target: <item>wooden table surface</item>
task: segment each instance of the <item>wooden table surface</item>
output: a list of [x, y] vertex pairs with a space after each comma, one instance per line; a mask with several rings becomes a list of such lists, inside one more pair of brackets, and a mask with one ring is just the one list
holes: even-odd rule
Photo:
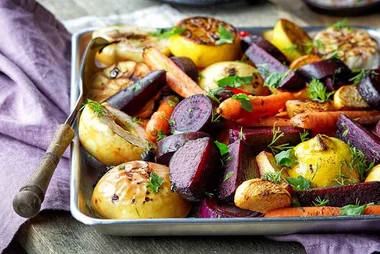
[[[123, 237], [105, 236], [98, 233], [93, 229], [84, 225], [72, 218], [69, 212], [46, 211], [22, 226], [5, 253], [21, 253], [25, 252], [32, 253], [113, 253], [117, 252], [130, 253], [238, 253], [305, 253], [304, 247], [297, 243], [286, 243], [273, 241], [261, 236], [187, 237]], [[186, 15], [209, 15], [218, 17], [237, 26], [272, 26], [279, 17], [286, 17], [302, 25], [325, 25], [343, 19], [319, 14], [312, 11], [300, 0], [270, 0], [271, 3], [264, 1], [251, 1], [255, 4], [242, 1], [237, 3], [215, 6], [198, 8], [179, 6], [173, 6]], [[65, 0], [60, 1], [38, 0], [61, 20], [66, 20], [88, 15], [103, 16], [114, 14], [128, 13], [138, 9], [161, 5], [158, 1], [138, 0]], [[350, 24], [367, 25], [380, 27], [380, 13], [348, 19]]]

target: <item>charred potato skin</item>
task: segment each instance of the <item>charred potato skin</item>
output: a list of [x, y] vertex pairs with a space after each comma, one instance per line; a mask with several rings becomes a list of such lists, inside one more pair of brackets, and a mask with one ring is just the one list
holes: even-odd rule
[[288, 191], [281, 186], [277, 184], [271, 182], [256, 178], [243, 182], [236, 190], [234, 200], [235, 205], [240, 208], [258, 212], [263, 213], [279, 208], [289, 207], [291, 203], [291, 196]]

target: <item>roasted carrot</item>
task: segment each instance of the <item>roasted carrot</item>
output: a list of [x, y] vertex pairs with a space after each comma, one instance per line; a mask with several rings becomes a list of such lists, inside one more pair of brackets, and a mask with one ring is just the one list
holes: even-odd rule
[[286, 103], [286, 110], [290, 118], [296, 115], [301, 113], [314, 112], [318, 112], [335, 111], [335, 109], [334, 105], [332, 101], [328, 101], [323, 103], [315, 102], [317, 101], [303, 100], [288, 100]]
[[363, 213], [363, 215], [379, 215], [380, 213], [380, 205], [369, 205], [371, 206], [367, 206]]
[[270, 211], [265, 214], [265, 217], [292, 217], [321, 216], [337, 216], [340, 214], [340, 210], [342, 210], [338, 207], [334, 207], [323, 206], [319, 207], [290, 207], [277, 209]]
[[156, 112], [154, 113], [149, 121], [146, 126], [145, 132], [148, 139], [153, 142], [156, 142], [160, 134], [161, 135], [165, 135], [169, 134], [170, 130], [169, 119], [175, 107], [179, 101], [178, 97], [174, 96], [170, 96], [163, 98]]
[[197, 94], [205, 94], [205, 91], [202, 89], [187, 75], [169, 58], [153, 47], [148, 47], [144, 49], [143, 56], [144, 61], [148, 66], [152, 70], [166, 70], [166, 78], [168, 86], [175, 92], [181, 96], [185, 98]]
[[155, 103], [154, 99], [151, 99], [134, 115], [137, 118], [149, 118], [152, 114], [154, 109]]
[[310, 100], [310, 96], [308, 92], [307, 93], [307, 88], [303, 88], [305, 89], [302, 89], [298, 91], [293, 93], [293, 94], [295, 98], [295, 99], [300, 100]]
[[319, 56], [315, 55], [306, 55], [298, 58], [291, 62], [291, 63], [289, 66], [289, 67], [291, 70], [295, 70], [307, 64], [308, 64], [320, 61], [321, 59]]
[[222, 102], [218, 107], [217, 111], [223, 118], [231, 120], [246, 119], [255, 119], [266, 116], [272, 116], [279, 112], [285, 105], [286, 101], [294, 98], [292, 93], [287, 92], [283, 92], [279, 93], [266, 96], [247, 96], [252, 106], [252, 111], [250, 112], [244, 109], [238, 99], [230, 98]]
[[380, 111], [333, 111], [331, 112], [310, 112], [306, 113], [298, 114], [291, 118], [291, 122], [293, 126], [302, 128], [307, 129], [317, 129], [321, 127], [325, 129], [334, 129], [338, 118], [342, 113], [349, 117], [356, 120], [359, 124], [373, 124], [377, 123], [380, 119]]
[[285, 118], [289, 119], [289, 115], [288, 115], [287, 111], [282, 111], [278, 113], [274, 116], [280, 118]]
[[254, 118], [249, 118], [239, 119], [235, 122], [237, 123], [241, 126], [248, 127], [270, 127], [274, 126], [274, 123], [277, 126], [283, 127], [284, 126], [292, 126], [290, 119], [277, 117], [273, 117]]

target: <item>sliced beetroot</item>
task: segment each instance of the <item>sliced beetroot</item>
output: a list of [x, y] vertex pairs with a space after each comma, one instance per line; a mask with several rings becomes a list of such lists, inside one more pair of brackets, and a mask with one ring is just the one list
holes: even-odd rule
[[327, 59], [308, 64], [301, 67], [296, 71], [307, 79], [310, 80], [314, 78], [320, 80], [324, 79], [328, 77], [336, 79], [345, 80], [350, 78], [352, 73], [345, 63], [338, 59]]
[[359, 150], [364, 154], [366, 158], [368, 163], [375, 162], [375, 165], [380, 163], [380, 138], [376, 135], [366, 129], [356, 122], [352, 120], [348, 117], [342, 114], [341, 114], [336, 124], [337, 130], [337, 137], [354, 147], [355, 147]]
[[170, 178], [172, 185], [172, 189], [186, 199], [192, 201], [198, 201], [208, 196], [207, 193], [215, 192], [223, 172], [221, 162], [221, 158], [219, 150], [213, 141], [210, 138], [206, 137], [190, 141], [189, 141], [175, 152], [169, 164], [170, 174]]
[[189, 97], [181, 101], [175, 108], [170, 118], [171, 128], [172, 133], [194, 132], [206, 130], [211, 122], [212, 116], [212, 102], [206, 95], [198, 94]]
[[[262, 151], [268, 150], [268, 146], [271, 142], [273, 138], [273, 127], [259, 127], [257, 128], [243, 128], [241, 131], [240, 128], [236, 128], [230, 129], [230, 143], [232, 143], [239, 139], [241, 135], [243, 141], [249, 146], [253, 153], [253, 156], [255, 156]], [[291, 145], [296, 145], [301, 142], [300, 135], [304, 130], [300, 128], [292, 127], [275, 127], [280, 129], [280, 131], [284, 133], [284, 136], [279, 139], [275, 144], [276, 145], [287, 143]]]
[[240, 140], [238, 140], [228, 146], [229, 153], [228, 156], [230, 158], [227, 162], [224, 173], [219, 186], [218, 195], [218, 199], [228, 202], [233, 202], [235, 191], [238, 186], [245, 181], [249, 179], [256, 178], [260, 177], [258, 169], [255, 158], [252, 154], [251, 149]]
[[200, 208], [199, 217], [204, 218], [225, 218], [248, 217], [261, 217], [264, 215], [263, 214], [256, 212], [255, 212], [248, 210], [241, 209], [232, 204], [221, 203], [216, 200], [217, 199], [205, 198], [207, 199], [202, 200], [201, 206]]
[[378, 70], [373, 70], [368, 72], [365, 77], [366, 78], [362, 79], [358, 86], [358, 89], [360, 94], [367, 103], [373, 108], [377, 110], [380, 110], [380, 69], [376, 69]]
[[341, 207], [350, 204], [366, 204], [374, 202], [380, 202], [380, 182], [364, 182], [359, 184], [351, 185], [347, 185], [331, 187], [310, 189], [296, 192], [296, 195], [301, 206], [314, 206], [313, 202], [316, 203], [316, 199], [324, 199], [330, 201], [326, 204], [329, 206], [334, 206]]
[[379, 137], [380, 135], [380, 121], [379, 121], [376, 126], [375, 131], [375, 132]]
[[168, 136], [161, 140], [157, 143], [157, 163], [165, 165], [169, 165], [170, 160], [175, 152], [189, 141], [204, 137], [208, 137], [210, 136], [206, 133], [202, 132], [191, 132], [187, 133], [182, 133], [169, 136]]
[[[289, 68], [284, 65], [279, 61], [255, 43], [252, 43], [250, 47], [245, 51], [246, 56], [258, 67], [262, 66], [264, 68], [258, 68], [259, 73], [264, 79], [268, 77], [269, 74], [274, 72], [286, 74], [287, 73], [280, 83], [279, 87], [284, 89], [291, 90], [299, 90], [305, 86], [305, 80], [297, 73], [293, 71], [289, 70]], [[265, 69], [265, 71], [262, 70]]]
[[186, 57], [170, 57], [171, 60], [183, 71], [193, 80], [196, 82], [198, 81], [198, 69], [195, 64], [190, 58]]
[[136, 113], [150, 100], [163, 88], [166, 83], [166, 72], [161, 70], [149, 73], [141, 79], [137, 81], [132, 85], [125, 88], [109, 98], [105, 101], [110, 105], [121, 110], [130, 115], [132, 115]]
[[257, 35], [250, 35], [243, 38], [242, 43], [242, 51], [246, 51], [252, 43], [254, 43], [258, 46], [264, 50], [280, 62], [286, 65], [289, 65], [289, 62], [285, 55], [276, 47], [268, 41], [262, 37]]

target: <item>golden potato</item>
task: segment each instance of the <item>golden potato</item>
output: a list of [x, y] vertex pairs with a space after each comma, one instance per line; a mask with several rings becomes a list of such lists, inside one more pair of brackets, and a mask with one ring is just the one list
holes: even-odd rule
[[287, 190], [280, 185], [257, 178], [243, 182], [236, 190], [234, 200], [235, 205], [240, 208], [254, 211], [264, 213], [276, 209], [290, 206], [291, 202], [291, 196]]
[[362, 109], [369, 108], [369, 106], [363, 99], [359, 93], [359, 92], [356, 85], [346, 85], [348, 86], [343, 86], [341, 87], [335, 92], [334, 97], [334, 106], [336, 110], [347, 109]]
[[[96, 185], [92, 196], [91, 203], [93, 211], [104, 218], [111, 219], [135, 219], [158, 218], [181, 218], [186, 216], [189, 212], [191, 207], [190, 203], [174, 192], [170, 190], [169, 168], [165, 166], [153, 163], [141, 161], [134, 161], [122, 164], [112, 169], [105, 174]], [[157, 182], [151, 181], [154, 172]], [[149, 187], [152, 183], [154, 187]]]
[[329, 101], [323, 103], [315, 102], [317, 101], [303, 100], [288, 100], [286, 103], [286, 110], [290, 118], [298, 114], [310, 112], [334, 111], [335, 109], [333, 103]]

